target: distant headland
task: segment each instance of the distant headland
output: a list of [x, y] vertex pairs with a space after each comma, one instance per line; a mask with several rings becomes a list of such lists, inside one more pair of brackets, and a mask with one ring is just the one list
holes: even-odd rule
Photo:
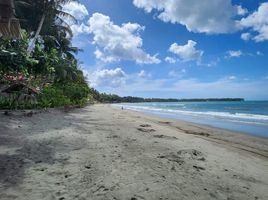
[[102, 93], [100, 94], [98, 94], [98, 98], [97, 98], [100, 102], [107, 103], [134, 103], [153, 102], [209, 102], [232, 101], [244, 101], [244, 98], [192, 98], [186, 99], [166, 98], [146, 98], [129, 96], [123, 97], [117, 96], [119, 95]]

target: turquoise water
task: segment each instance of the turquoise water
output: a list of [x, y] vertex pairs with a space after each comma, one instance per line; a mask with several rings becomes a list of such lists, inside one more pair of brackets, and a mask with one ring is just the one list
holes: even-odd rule
[[243, 101], [239, 102], [231, 101], [224, 101], [222, 102], [186, 102], [164, 103], [128, 103], [116, 104], [116, 106], [122, 106], [126, 109], [128, 109], [170, 118], [203, 124], [208, 125], [215, 127], [222, 128], [242, 132], [253, 135], [268, 137], [268, 101]]

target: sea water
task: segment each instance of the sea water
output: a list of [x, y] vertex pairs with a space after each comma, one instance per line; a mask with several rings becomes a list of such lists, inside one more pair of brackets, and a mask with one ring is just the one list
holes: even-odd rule
[[235, 131], [241, 132], [257, 136], [268, 137], [268, 101], [217, 101], [213, 102], [189, 102], [155, 103], [127, 103], [115, 104], [115, 106], [122, 106], [126, 109], [144, 112], [144, 113], [157, 115], [161, 117], [176, 119], [197, 123], [230, 130]]

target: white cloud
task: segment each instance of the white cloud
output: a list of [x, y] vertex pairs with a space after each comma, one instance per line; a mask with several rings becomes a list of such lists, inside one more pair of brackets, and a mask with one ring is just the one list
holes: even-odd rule
[[262, 52], [258, 51], [255, 53], [259, 56], [262, 56], [264, 54]]
[[166, 56], [165, 61], [172, 64], [176, 63], [176, 59], [175, 59], [171, 57], [167, 57]]
[[138, 73], [138, 77], [142, 78], [151, 77], [152, 75], [151, 74], [146, 72], [145, 70], [142, 70]]
[[106, 69], [98, 70], [87, 76], [91, 86], [94, 87], [100, 87], [102, 86], [115, 88], [113, 87], [119, 87], [125, 84], [126, 79], [126, 75], [124, 71], [120, 68], [115, 68], [117, 69]]
[[227, 79], [232, 80], [234, 80], [238, 78], [235, 76], [230, 76], [228, 77], [227, 78]]
[[244, 8], [240, 5], [238, 5], [237, 8], [237, 14], [241, 16], [243, 16], [247, 14], [248, 12], [249, 11], [245, 8]]
[[177, 78], [181, 78], [185, 75], [186, 71], [185, 69], [180, 69], [182, 70], [173, 70], [168, 73], [169, 76], [172, 77]]
[[267, 40], [268, 40], [268, 2], [265, 2], [260, 5], [257, 11], [254, 12], [250, 15], [244, 18], [242, 18], [240, 24], [245, 28], [249, 28], [253, 30], [258, 35], [255, 35], [252, 39], [256, 41], [257, 42], [261, 42]]
[[247, 10], [241, 7], [242, 6], [232, 5], [231, 0], [191, 0], [151, 0], [133, 0], [133, 3], [136, 7], [144, 9], [148, 14], [154, 10], [158, 11], [158, 18], [165, 22], [177, 23], [186, 26], [188, 31], [206, 33], [210, 34], [215, 33], [226, 33], [233, 32], [239, 29], [238, 23], [233, 19], [237, 16], [246, 14]]
[[146, 76], [146, 72], [143, 70], [141, 70], [138, 74], [139, 77], [145, 77]]
[[224, 57], [227, 58], [231, 58], [236, 57], [237, 58], [243, 55], [243, 52], [240, 50], [235, 50], [237, 51], [231, 50], [229, 51], [227, 51], [227, 56]]
[[86, 6], [77, 2], [70, 2], [68, 3], [63, 5], [63, 6], [62, 10], [70, 14], [76, 18], [78, 20], [82, 20], [87, 16], [89, 15], [87, 8], [85, 7]]
[[74, 36], [80, 35], [83, 34], [89, 34], [90, 32], [89, 26], [85, 25], [87, 24], [82, 23], [80, 24], [74, 24], [70, 25], [71, 28]]
[[[268, 89], [267, 84], [268, 79], [258, 80], [248, 80], [244, 81], [235, 79], [236, 80], [231, 80], [226, 77], [212, 81], [204, 81], [192, 78], [188, 79], [182, 79], [178, 78], [179, 80], [173, 78], [171, 79], [138, 79], [136, 78], [130, 81], [128, 81], [119, 88], [110, 88], [109, 92], [121, 95], [122, 96], [129, 96], [127, 95], [135, 96], [158, 97], [168, 98], [172, 97], [177, 98], [210, 98], [236, 97], [240, 97], [248, 99], [268, 99]], [[106, 91], [105, 88], [100, 88], [101, 91]]]
[[64, 20], [70, 27], [75, 38], [76, 38], [76, 36], [83, 34], [88, 34], [90, 33], [89, 28], [89, 26], [83, 22], [82, 22], [89, 14], [87, 9], [84, 5], [77, 2], [70, 2], [68, 3], [63, 5], [62, 10], [74, 16], [77, 20], [78, 21], [75, 21], [70, 18], [62, 16], [62, 17]]
[[188, 40], [187, 44], [183, 45], [179, 45], [176, 43], [174, 43], [170, 46], [169, 51], [179, 56], [179, 58], [183, 61], [190, 61], [195, 60], [200, 61], [201, 58], [204, 52], [201, 50], [197, 50], [195, 47], [197, 43], [195, 41], [189, 40]]
[[152, 56], [148, 54], [142, 49], [143, 41], [139, 34], [140, 31], [144, 30], [144, 27], [136, 23], [127, 23], [120, 26], [115, 24], [111, 21], [109, 16], [104, 15], [100, 13], [94, 13], [89, 20], [89, 28], [91, 33], [94, 34], [94, 43], [97, 47], [95, 54], [97, 58], [105, 62], [110, 62], [124, 60], [132, 60], [139, 64], [156, 64], [161, 62], [156, 55]]
[[208, 82], [200, 81], [196, 79], [184, 79], [186, 80], [181, 80], [174, 84], [173, 90], [175, 90], [181, 97], [186, 98], [206, 98], [211, 97], [215, 98], [232, 97], [240, 97], [250, 99], [268, 99], [268, 89], [264, 81], [237, 81], [224, 79], [220, 79], [215, 81]]
[[245, 40], [246, 41], [250, 40], [252, 37], [253, 36], [249, 33], [242, 33], [241, 35], [241, 39]]

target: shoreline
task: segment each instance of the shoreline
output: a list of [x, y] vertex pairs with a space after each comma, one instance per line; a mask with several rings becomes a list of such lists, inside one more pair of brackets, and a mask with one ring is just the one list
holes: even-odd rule
[[20, 113], [7, 116], [0, 114], [0, 192], [1, 200], [52, 199], [75, 199], [79, 200], [90, 199], [98, 200], [107, 199], [123, 200], [128, 199], [142, 200], [169, 199], [197, 199], [204, 200], [213, 199], [222, 200], [231, 199], [242, 200], [253, 199], [264, 200], [268, 198], [267, 190], [268, 182], [268, 140], [264, 139], [186, 122], [149, 116], [139, 112], [117, 109], [108, 104], [99, 104], [66, 111], [55, 109], [50, 109], [44, 112], [37, 112], [30, 116]]
[[[251, 135], [250, 134], [216, 127], [192, 122], [164, 117], [149, 113], [145, 113], [141, 111], [130, 110], [128, 109], [124, 109], [124, 112], [128, 112], [129, 114], [133, 114], [141, 116], [152, 122], [171, 127], [187, 134], [198, 136], [208, 140], [216, 142], [220, 142], [228, 144], [229, 146], [234, 145], [233, 147], [242, 149], [246, 151], [254, 153], [264, 157], [268, 158], [268, 138], [266, 137]], [[116, 110], [120, 110], [120, 108], [114, 107], [109, 104], [107, 105]], [[243, 147], [248, 147], [253, 149], [251, 150]]]
[[[202, 112], [200, 111], [180, 110], [172, 109], [166, 109], [156, 106], [152, 106], [143, 104], [139, 105], [140, 104], [111, 104], [115, 107], [119, 107], [124, 106], [124, 108], [128, 110], [140, 112], [152, 116], [157, 116], [161, 118], [172, 119], [180, 121], [189, 122], [194, 124], [198, 124], [215, 128], [227, 130], [230, 132], [237, 132], [253, 136], [268, 138], [267, 132], [268, 128], [268, 115], [261, 115], [245, 113], [232, 113], [220, 111], [215, 111], [211, 112], [207, 111]], [[260, 121], [255, 121], [258, 119]]]

